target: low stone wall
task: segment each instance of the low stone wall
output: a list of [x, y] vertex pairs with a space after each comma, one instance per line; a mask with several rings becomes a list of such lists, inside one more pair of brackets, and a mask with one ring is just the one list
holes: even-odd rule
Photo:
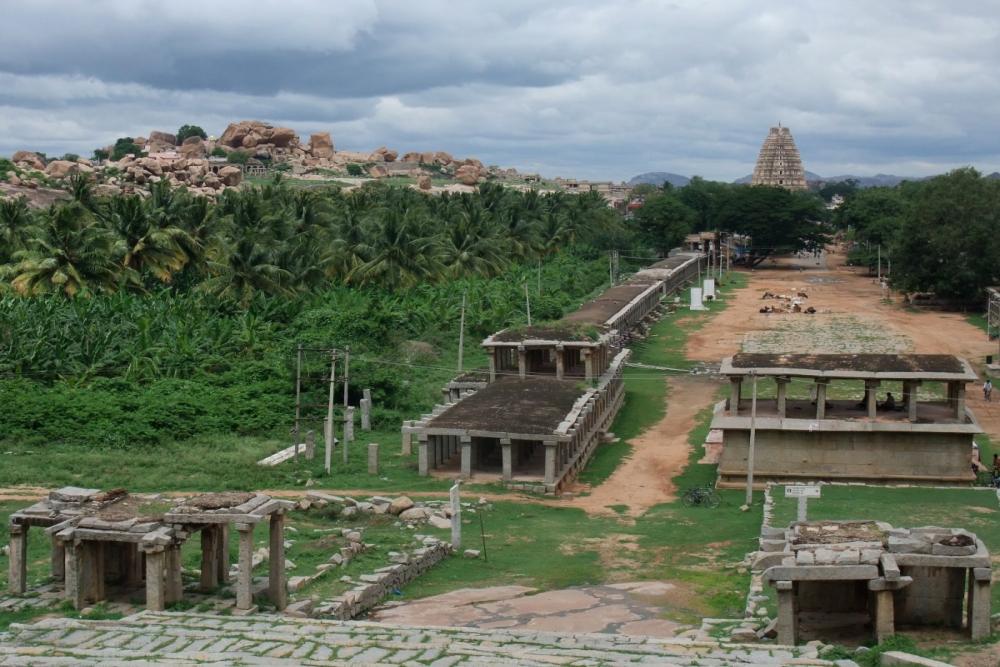
[[410, 582], [451, 554], [453, 550], [450, 544], [428, 537], [424, 547], [417, 549], [408, 555], [407, 562], [395, 564], [378, 569], [374, 574], [361, 576], [362, 584], [335, 598], [318, 606], [315, 615], [343, 620], [349, 620], [372, 609], [396, 589]]

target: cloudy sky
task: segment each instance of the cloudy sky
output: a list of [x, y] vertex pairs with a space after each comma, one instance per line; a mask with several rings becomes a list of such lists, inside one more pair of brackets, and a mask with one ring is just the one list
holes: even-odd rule
[[791, 128], [808, 169], [824, 175], [891, 173], [922, 176], [969, 164], [990, 172], [1000, 167], [1000, 1], [846, 0], [690, 0], [667, 1], [409, 0], [199, 0], [0, 0], [0, 156], [24, 148], [55, 154], [72, 151], [84, 154], [119, 137], [195, 123], [218, 135], [232, 119], [259, 119], [293, 127], [301, 134], [327, 129], [340, 149], [369, 150], [383, 144], [399, 150], [440, 150], [548, 175], [621, 179], [653, 170], [731, 180], [749, 173], [768, 127], [780, 121]]

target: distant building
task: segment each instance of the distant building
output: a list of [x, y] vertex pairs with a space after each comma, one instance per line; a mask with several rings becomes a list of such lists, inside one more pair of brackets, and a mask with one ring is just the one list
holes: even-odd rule
[[807, 190], [804, 168], [799, 153], [789, 129], [779, 124], [777, 127], [772, 127], [761, 148], [751, 181], [751, 185], [779, 186], [791, 190]]

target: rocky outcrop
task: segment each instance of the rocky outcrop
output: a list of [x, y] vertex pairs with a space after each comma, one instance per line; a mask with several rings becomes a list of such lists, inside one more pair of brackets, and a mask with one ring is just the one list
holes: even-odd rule
[[234, 166], [225, 166], [220, 169], [218, 173], [218, 177], [224, 185], [232, 187], [237, 186], [241, 183], [243, 174], [242, 170]]
[[431, 177], [427, 174], [421, 174], [417, 179], [417, 184], [418, 188], [425, 191], [429, 191], [432, 187], [432, 182]]
[[474, 186], [479, 182], [480, 174], [480, 170], [475, 165], [467, 164], [456, 169], [454, 175], [457, 180], [464, 185]]
[[315, 158], [326, 159], [332, 158], [335, 152], [333, 141], [329, 132], [324, 132], [320, 133], [315, 133], [310, 136], [310, 145], [309, 152], [311, 156]]
[[45, 163], [37, 153], [29, 151], [22, 150], [14, 153], [11, 160], [17, 166], [40, 170], [45, 170], [46, 166]]
[[45, 168], [46, 175], [55, 179], [63, 179], [81, 171], [81, 164], [65, 160], [56, 160], [49, 163]]
[[146, 147], [149, 153], [155, 153], [173, 150], [177, 144], [176, 135], [159, 131], [152, 131], [149, 136], [146, 142]]
[[191, 136], [184, 140], [179, 149], [180, 154], [185, 158], [189, 159], [204, 158], [207, 156], [208, 152], [205, 142], [198, 136]]
[[384, 166], [377, 164], [370, 166], [367, 173], [373, 178], [386, 178], [388, 175], [388, 170]]

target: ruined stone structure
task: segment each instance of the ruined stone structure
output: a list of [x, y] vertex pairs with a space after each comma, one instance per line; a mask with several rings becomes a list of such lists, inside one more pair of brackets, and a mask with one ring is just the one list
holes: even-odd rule
[[792, 190], [803, 190], [807, 188], [804, 168], [799, 153], [789, 129], [780, 125], [772, 127], [761, 148], [751, 180], [751, 185], [779, 186]]
[[[723, 431], [723, 448], [719, 468], [719, 487], [737, 488], [746, 484], [752, 405], [744, 386], [756, 378], [759, 390], [774, 388], [774, 398], [760, 398], [756, 405], [754, 472], [754, 484], [803, 480], [825, 480], [924, 483], [969, 483], [975, 479], [971, 469], [971, 442], [974, 435], [983, 432], [965, 403], [966, 384], [978, 378], [966, 361], [950, 355], [798, 354], [779, 355], [741, 353], [724, 360], [719, 373], [730, 377], [731, 398], [716, 405], [712, 428]], [[828, 400], [831, 382], [864, 382], [863, 399]], [[810, 398], [789, 398], [790, 383], [808, 386]], [[920, 386], [927, 390], [940, 389], [941, 398], [918, 400]], [[877, 391], [896, 392], [893, 404], [877, 401]]]
[[444, 402], [423, 418], [403, 425], [404, 452], [415, 434], [418, 442], [419, 470], [423, 476], [435, 471], [469, 478], [475, 475], [494, 475], [509, 485], [553, 494], [582, 469], [609, 428], [622, 403], [624, 391], [621, 375], [629, 352], [625, 347], [633, 334], [659, 306], [663, 298], [696, 277], [703, 258], [699, 253], [680, 253], [637, 273], [628, 283], [612, 287], [556, 324], [502, 330], [482, 342], [489, 356], [489, 369], [461, 375], [443, 388]]
[[760, 543], [766, 557], [778, 563], [765, 569], [763, 579], [776, 588], [778, 599], [777, 635], [779, 643], [793, 645], [803, 639], [828, 639], [833, 631], [841, 635], [852, 628], [871, 633], [877, 643], [896, 633], [896, 624], [911, 627], [964, 629], [974, 641], [991, 634], [991, 559], [984, 542], [965, 530], [934, 527], [905, 529], [874, 521], [833, 522], [835, 521], [793, 523], [788, 529], [766, 528]]
[[109, 586], [127, 592], [145, 588], [146, 608], [157, 611], [183, 598], [180, 550], [185, 541], [196, 532], [201, 532], [201, 590], [210, 591], [229, 578], [229, 543], [232, 527], [239, 533], [239, 566], [236, 587], [236, 610], [252, 611], [252, 564], [254, 527], [265, 520], [269, 522], [269, 599], [280, 611], [287, 601], [284, 561], [284, 515], [294, 503], [255, 493], [224, 493], [199, 495], [164, 512], [163, 502], [130, 495], [123, 490], [105, 491], [67, 487], [50, 492], [49, 497], [10, 516], [10, 592], [22, 595], [26, 589], [26, 550], [29, 527], [42, 527], [52, 541], [52, 577], [64, 582], [65, 596], [77, 609], [107, 599]]

